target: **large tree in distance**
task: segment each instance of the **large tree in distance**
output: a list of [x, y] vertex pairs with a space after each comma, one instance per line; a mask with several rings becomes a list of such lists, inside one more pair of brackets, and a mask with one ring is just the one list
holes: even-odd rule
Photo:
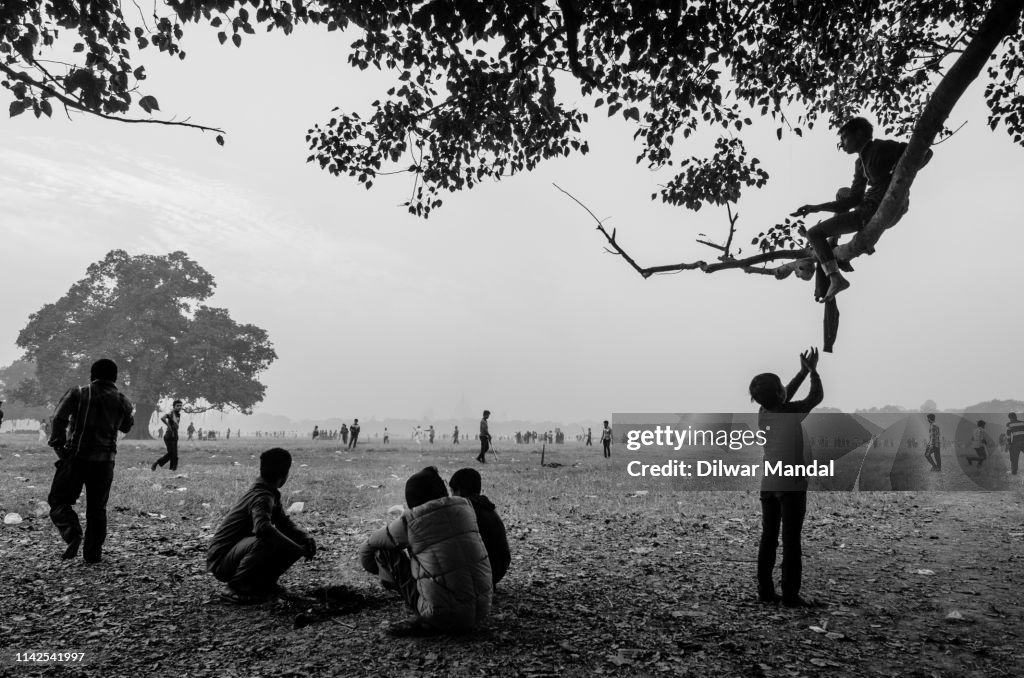
[[90, 265], [84, 278], [76, 282], [62, 298], [34, 313], [16, 341], [28, 360], [36, 362], [36, 377], [22, 382], [15, 390], [16, 398], [52, 406], [70, 386], [87, 382], [91, 363], [99, 357], [109, 357], [119, 364], [119, 385], [136, 406], [136, 425], [130, 437], [149, 438], [148, 424], [161, 399], [174, 396], [184, 400], [188, 410], [235, 408], [247, 413], [264, 398], [265, 386], [256, 378], [277, 357], [265, 331], [255, 325], [235, 323], [226, 310], [202, 304], [214, 293], [214, 277], [181, 251], [162, 256], [146, 255], [131, 256], [121, 250], [112, 251], [101, 261]]
[[[655, 198], [694, 210], [709, 204], [728, 207], [728, 235], [713, 243], [717, 260], [640, 267], [599, 224], [610, 245], [643, 275], [690, 269], [714, 271], [732, 267], [767, 274], [766, 264], [803, 256], [797, 220], [760, 228], [756, 256], [739, 257], [734, 209], [744, 188], [764, 186], [769, 177], [748, 154], [738, 134], [754, 120], [774, 119], [780, 141], [817, 123], [838, 121], [858, 112], [869, 112], [891, 135], [910, 138], [887, 195], [870, 224], [838, 253], [845, 260], [870, 251], [884, 230], [898, 221], [928, 147], [948, 131], [945, 123], [965, 90], [985, 70], [989, 125], [1006, 129], [1014, 143], [1024, 143], [1024, 34], [1019, 26], [1024, 0], [835, 0], [827, 3], [792, 0], [506, 0], [167, 0], [161, 14], [135, 22], [114, 0], [8, 0], [0, 11], [0, 68], [12, 97], [11, 113], [51, 114], [53, 101], [69, 110], [124, 119], [135, 106], [149, 113], [157, 109], [154, 98], [138, 91], [145, 72], [133, 66], [134, 50], [152, 47], [183, 58], [179, 43], [189, 22], [215, 26], [220, 41], [238, 46], [258, 27], [289, 32], [299, 24], [317, 24], [331, 31], [350, 28], [350, 66], [394, 72], [395, 84], [365, 111], [338, 111], [308, 132], [309, 159], [333, 174], [352, 177], [369, 188], [382, 174], [408, 170], [415, 178], [407, 209], [424, 217], [441, 204], [441, 194], [533, 168], [544, 159], [588, 151], [584, 124], [593, 109], [628, 120], [640, 145], [637, 161], [675, 174]], [[712, 158], [689, 157], [685, 140], [703, 126], [721, 136]], [[56, 64], [45, 58], [61, 41], [80, 59]]]
[[41, 400], [37, 394], [32, 392], [32, 388], [35, 378], [35, 365], [30, 361], [19, 359], [4, 367], [0, 367], [0, 401], [4, 402], [5, 417], [9, 420], [22, 419], [30, 419], [41, 420], [47, 418], [51, 413], [49, 409], [43, 405], [27, 403], [37, 403]]

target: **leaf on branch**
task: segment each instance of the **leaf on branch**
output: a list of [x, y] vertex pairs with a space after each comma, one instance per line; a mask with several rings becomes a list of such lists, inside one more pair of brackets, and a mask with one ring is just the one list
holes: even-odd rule
[[223, 135], [217, 135], [216, 138], [217, 145], [224, 146], [225, 142]]
[[148, 113], [152, 113], [154, 111], [159, 111], [159, 105], [155, 97], [148, 95], [141, 98], [139, 102], [139, 106]]
[[9, 108], [9, 113], [10, 117], [14, 117], [23, 113], [27, 106], [28, 106], [28, 102], [24, 101], [12, 101]]
[[225, 32], [221, 31], [222, 32], [218, 32], [217, 36], [220, 43], [220, 44], [224, 44], [227, 40], [227, 36]]
[[233, 43], [236, 47], [240, 47], [242, 40], [240, 35], [236, 34], [235, 33], [232, 37], [232, 41]]

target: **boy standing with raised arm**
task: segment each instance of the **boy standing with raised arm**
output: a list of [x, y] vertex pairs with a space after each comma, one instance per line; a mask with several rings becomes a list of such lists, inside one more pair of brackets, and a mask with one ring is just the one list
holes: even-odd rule
[[[781, 568], [782, 604], [788, 607], [813, 607], [817, 605], [800, 597], [802, 568], [801, 532], [806, 511], [807, 481], [805, 476], [778, 478], [764, 475], [761, 486], [762, 530], [757, 563], [758, 595], [762, 603], [773, 603], [781, 600], [774, 587], [773, 576], [781, 525], [783, 552]], [[754, 377], [749, 388], [751, 399], [761, 405], [758, 426], [767, 435], [764, 447], [765, 462], [800, 465], [805, 464], [804, 455], [802, 421], [824, 398], [821, 380], [817, 372], [818, 350], [813, 348], [800, 355], [801, 369], [785, 388], [775, 373], [763, 373]], [[792, 400], [808, 374], [811, 378], [810, 392], [804, 400]]]

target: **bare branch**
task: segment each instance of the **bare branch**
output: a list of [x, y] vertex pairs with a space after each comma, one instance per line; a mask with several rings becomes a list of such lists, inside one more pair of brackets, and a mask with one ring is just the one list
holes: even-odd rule
[[705, 245], [723, 252], [723, 253], [727, 252], [727, 248], [724, 246], [704, 240], [698, 239], [695, 241], [700, 244], [704, 244]]
[[969, 122], [965, 120], [965, 121], [954, 130], [945, 138], [932, 144], [932, 147], [940, 145], [954, 136], [958, 132]]
[[[724, 256], [720, 262], [710, 264], [703, 260], [650, 267], [642, 267], [622, 249], [615, 239], [615, 233], [609, 234], [603, 224], [589, 208], [574, 196], [556, 184], [552, 185], [583, 208], [597, 222], [597, 229], [604, 235], [612, 249], [605, 248], [605, 251], [623, 257], [644, 279], [656, 274], [676, 273], [687, 270], [699, 270], [709, 273], [730, 269], [739, 269], [749, 273], [765, 275], [774, 275], [774, 269], [760, 267], [756, 265], [777, 261], [800, 259], [807, 256], [806, 250], [776, 250], [741, 259]], [[721, 250], [725, 250], [722, 246], [702, 241], [697, 241]]]

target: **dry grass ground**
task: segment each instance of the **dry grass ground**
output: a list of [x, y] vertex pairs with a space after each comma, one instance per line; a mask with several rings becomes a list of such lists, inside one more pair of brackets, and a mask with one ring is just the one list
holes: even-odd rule
[[[321, 548], [317, 560], [298, 563], [281, 581], [296, 593], [312, 596], [326, 587], [343, 587], [365, 603], [358, 611], [332, 617], [324, 607], [290, 599], [237, 609], [218, 600], [220, 585], [203, 572], [205, 545], [228, 506], [251, 484], [265, 440], [183, 443], [178, 473], [148, 469], [163, 449], [159, 442], [122, 443], [109, 507], [110, 531], [103, 565], [59, 561], [62, 545], [43, 508], [53, 468], [53, 453], [27, 436], [0, 435], [0, 514], [18, 512], [25, 521], [0, 527], [0, 675], [137, 676], [583, 675], [808, 676], [822, 675], [975, 676], [1021, 675], [1024, 662], [1024, 497], [1020, 491], [989, 493], [811, 493], [804, 536], [805, 590], [828, 604], [822, 610], [794, 611], [755, 604], [753, 578], [759, 526], [758, 496], [751, 492], [680, 492], [674, 484], [627, 478], [623, 452], [607, 462], [594, 447], [549, 446], [547, 458], [564, 466], [542, 468], [536, 447], [507, 444], [483, 470], [484, 487], [508, 525], [514, 564], [499, 588], [489, 626], [473, 636], [394, 640], [383, 634], [381, 625], [404, 615], [399, 601], [379, 590], [353, 559], [360, 540], [385, 522], [388, 507], [402, 502], [404, 480], [425, 465], [437, 465], [445, 477], [473, 461], [474, 447], [369, 444], [354, 452], [342, 452], [340, 442], [287, 441], [296, 463], [283, 493], [286, 502], [306, 502], [296, 520], [313, 533]], [[14, 652], [85, 650], [85, 663], [62, 667], [15, 664]]]

